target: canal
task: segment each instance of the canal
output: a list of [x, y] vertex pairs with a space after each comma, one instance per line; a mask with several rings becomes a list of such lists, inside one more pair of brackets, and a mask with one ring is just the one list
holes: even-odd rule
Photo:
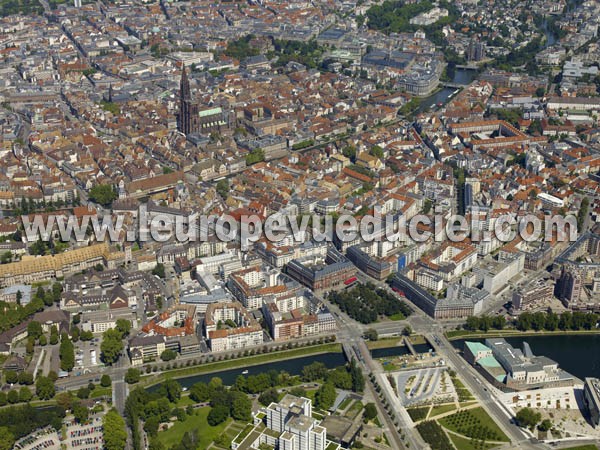
[[[558, 363], [560, 367], [578, 378], [582, 380], [586, 377], [600, 377], [600, 334], [590, 334], [578, 335], [531, 336], [507, 337], [506, 340], [515, 347], [522, 349], [523, 342], [528, 342], [534, 355], [549, 357]], [[464, 342], [464, 339], [451, 342], [455, 347], [462, 350]], [[486, 339], [471, 339], [474, 341], [482, 342]]]
[[[398, 346], [382, 348], [379, 348], [371, 350], [371, 356], [375, 359], [380, 358], [384, 358], [396, 356], [401, 356], [409, 354], [410, 352], [407, 346], [403, 345], [402, 346]], [[414, 349], [418, 353], [425, 353], [433, 349], [427, 344], [413, 344]]]
[[[451, 96], [456, 90], [452, 88], [443, 88], [428, 97], [422, 98], [417, 113], [425, 112], [431, 108], [431, 106], [441, 103], [444, 104], [449, 100]], [[477, 71], [465, 69], [455, 69], [452, 81], [455, 83], [466, 85], [470, 84], [477, 75]]]
[[[343, 353], [330, 352], [321, 354], [307, 356], [298, 358], [276, 361], [252, 366], [200, 374], [176, 379], [182, 387], [189, 387], [198, 382], [203, 382], [207, 383], [214, 377], [220, 377], [225, 385], [232, 385], [237, 377], [247, 370], [246, 376], [254, 375], [274, 370], [278, 372], [285, 371], [292, 375], [300, 375], [304, 366], [317, 362], [323, 363], [326, 367], [331, 369], [346, 364], [346, 360]], [[148, 391], [155, 391], [161, 385], [155, 385], [148, 388]]]

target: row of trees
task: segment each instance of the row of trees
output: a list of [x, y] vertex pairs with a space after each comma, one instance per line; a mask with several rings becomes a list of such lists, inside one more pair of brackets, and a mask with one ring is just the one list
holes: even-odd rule
[[516, 319], [516, 327], [520, 330], [525, 331], [532, 330], [539, 331], [543, 330], [552, 331], [559, 329], [564, 331], [571, 330], [580, 330], [584, 329], [589, 330], [596, 327], [599, 319], [598, 314], [592, 313], [565, 311], [559, 315], [553, 312], [538, 312], [532, 313], [528, 312], [524, 312]]
[[[515, 327], [522, 331], [527, 331], [531, 330], [538, 331], [551, 331], [560, 330], [564, 331], [575, 330], [590, 330], [596, 327], [600, 318], [599, 314], [576, 311], [576, 312], [566, 311], [560, 314], [560, 315], [551, 311], [547, 312], [522, 312], [514, 322]], [[481, 331], [486, 332], [491, 329], [501, 330], [506, 326], [507, 322], [503, 316], [483, 316], [481, 317], [471, 316], [467, 318], [464, 328], [471, 331]]]
[[120, 450], [126, 447], [127, 433], [124, 420], [115, 409], [112, 409], [107, 412], [103, 419], [103, 425], [104, 447], [107, 450]]
[[345, 290], [337, 292], [333, 291], [328, 294], [328, 299], [339, 306], [341, 310], [348, 314], [351, 318], [365, 324], [375, 322], [379, 316], [395, 316], [406, 317], [413, 312], [408, 305], [386, 290], [375, 286], [371, 283], [365, 284], [360, 284], [350, 290]]
[[465, 329], [469, 330], [474, 331], [478, 330], [486, 332], [492, 328], [498, 330], [500, 330], [504, 328], [506, 324], [506, 319], [502, 316], [493, 316], [495, 317], [487, 316], [478, 317], [476, 316], [471, 316], [466, 319]]

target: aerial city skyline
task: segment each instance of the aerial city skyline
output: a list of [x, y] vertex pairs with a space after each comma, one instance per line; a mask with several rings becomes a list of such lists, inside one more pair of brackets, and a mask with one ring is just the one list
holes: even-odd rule
[[0, 450], [319, 450], [364, 449], [371, 450], [598, 449], [600, 444], [600, 61], [599, 0], [0, 0]]

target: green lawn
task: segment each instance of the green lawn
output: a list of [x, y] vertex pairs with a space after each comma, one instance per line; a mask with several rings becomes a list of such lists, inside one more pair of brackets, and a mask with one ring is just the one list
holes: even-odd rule
[[339, 404], [338, 410], [341, 411], [345, 410], [350, 404], [352, 402], [352, 398], [349, 396], [345, 398], [340, 405]]
[[456, 406], [453, 404], [447, 404], [445, 405], [438, 405], [433, 407], [429, 415], [430, 418], [452, 411], [456, 409]]
[[401, 313], [397, 313], [390, 316], [388, 318], [393, 321], [399, 321], [407, 319], [405, 315]]
[[376, 341], [368, 341], [366, 346], [370, 349], [387, 348], [395, 347], [401, 345], [402, 345], [402, 337], [394, 337], [392, 338], [386, 338], [380, 339]]
[[345, 416], [351, 419], [352, 419], [356, 418], [364, 406], [361, 401], [355, 401], [345, 414]]
[[481, 441], [475, 441], [471, 439], [465, 438], [455, 435], [451, 433], [447, 433], [450, 439], [457, 450], [483, 450], [492, 448], [496, 445], [493, 444], [481, 443]]
[[100, 387], [96, 387], [90, 394], [91, 398], [98, 398], [103, 396], [107, 396], [111, 397], [112, 395], [112, 387], [105, 387], [107, 388]]
[[571, 447], [563, 449], [564, 450], [598, 450], [598, 447], [594, 445], [590, 444], [591, 445], [585, 445], [573, 447]]
[[181, 398], [177, 401], [176, 406], [185, 408], [189, 405], [192, 405], [196, 403], [196, 402], [192, 400], [189, 396], [189, 393], [185, 392], [187, 393], [182, 393], [182, 394]]
[[221, 424], [214, 427], [210, 426], [206, 420], [211, 407], [204, 407], [196, 410], [196, 414], [187, 417], [185, 421], [181, 422], [177, 421], [169, 430], [158, 432], [158, 438], [165, 447], [169, 448], [180, 442], [184, 434], [188, 431], [197, 430], [198, 444], [198, 448], [207, 448], [214, 440], [217, 436], [221, 435], [227, 426], [232, 422], [231, 417]]
[[480, 407], [467, 410], [461, 410], [454, 414], [437, 420], [442, 426], [449, 430], [465, 436], [490, 441], [504, 441], [508, 443], [509, 439], [487, 413]]
[[464, 385], [457, 377], [450, 377], [457, 393], [459, 402], [463, 402], [467, 401], [474, 400], [474, 398], [468, 389]]

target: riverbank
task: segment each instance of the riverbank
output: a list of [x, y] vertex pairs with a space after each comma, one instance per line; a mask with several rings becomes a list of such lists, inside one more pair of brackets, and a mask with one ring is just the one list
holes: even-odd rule
[[562, 336], [585, 335], [596, 335], [600, 334], [600, 329], [588, 330], [572, 330], [564, 331], [560, 330], [550, 331], [536, 331], [530, 330], [526, 331], [522, 331], [514, 329], [509, 329], [505, 330], [494, 330], [486, 332], [477, 331], [461, 330], [452, 331], [445, 333], [446, 337], [451, 341], [469, 338], [478, 339], [501, 337], [541, 336]]
[[[404, 335], [399, 337], [395, 337], [379, 339], [376, 341], [367, 341], [367, 347], [369, 350], [390, 348], [395, 347], [401, 346], [405, 346], [404, 339], [405, 339]], [[408, 338], [413, 345], [425, 344], [426, 342], [424, 336], [420, 335], [412, 335]]]
[[258, 355], [237, 358], [229, 360], [207, 363], [197, 366], [174, 369], [156, 374], [147, 375], [142, 377], [139, 384], [146, 388], [159, 384], [167, 379], [167, 377], [177, 379], [212, 373], [219, 374], [217, 373], [233, 369], [245, 368], [268, 363], [327, 353], [342, 353], [342, 346], [338, 343], [328, 343], [288, 350], [280, 351]]

